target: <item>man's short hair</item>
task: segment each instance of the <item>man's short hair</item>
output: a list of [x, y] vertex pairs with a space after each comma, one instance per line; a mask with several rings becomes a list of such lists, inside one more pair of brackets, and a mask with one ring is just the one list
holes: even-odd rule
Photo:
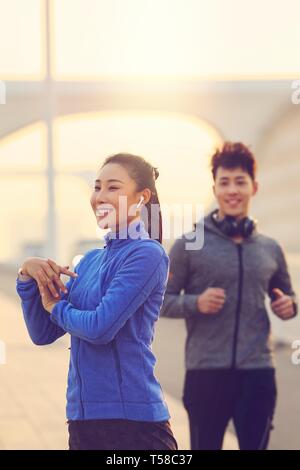
[[253, 180], [255, 180], [257, 166], [255, 158], [252, 153], [247, 146], [242, 143], [238, 142], [228, 142], [228, 141], [223, 144], [222, 148], [216, 150], [211, 159], [211, 166], [213, 178], [215, 181], [216, 177], [217, 169], [221, 167], [229, 169], [241, 168], [248, 173]]

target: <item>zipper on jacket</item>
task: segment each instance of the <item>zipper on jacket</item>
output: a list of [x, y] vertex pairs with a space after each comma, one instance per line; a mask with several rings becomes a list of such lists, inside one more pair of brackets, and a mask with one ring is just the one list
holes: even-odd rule
[[77, 374], [79, 382], [79, 389], [80, 405], [80, 409], [82, 418], [80, 419], [84, 419], [84, 411], [82, 395], [82, 380], [79, 371], [79, 359], [78, 361], [79, 355], [80, 339], [78, 339], [78, 343], [76, 359], [77, 365]]
[[[79, 351], [81, 342], [79, 338], [78, 339], [78, 344], [76, 358], [76, 364], [77, 374], [79, 385], [79, 389], [80, 405], [80, 409], [82, 418], [80, 419], [84, 419], [84, 408], [83, 404], [82, 387], [82, 381], [81, 376], [79, 370]], [[110, 241], [106, 246], [105, 248], [107, 248], [106, 256], [107, 258], [111, 245], [111, 239]]]
[[114, 339], [111, 344], [112, 344], [112, 348], [115, 360], [116, 366], [119, 389], [122, 405], [124, 416], [124, 418], [126, 418], [126, 414], [124, 406], [124, 401], [122, 389], [122, 376], [121, 367], [118, 349], [117, 350], [116, 340]]
[[121, 368], [120, 360], [117, 348], [116, 342], [117, 341], [113, 340], [112, 345], [114, 355], [116, 364], [117, 374], [119, 383], [121, 386], [122, 381], [122, 377]]
[[[78, 344], [76, 354], [76, 373], [78, 378], [79, 386], [80, 407], [80, 411], [82, 418], [80, 419], [84, 419], [84, 411], [82, 393], [82, 381], [81, 376], [79, 370], [79, 354], [80, 340], [78, 337]], [[70, 301], [70, 297], [72, 290], [74, 286], [74, 282], [73, 282], [70, 290], [68, 293], [67, 300]], [[67, 349], [71, 350], [71, 346]]]
[[240, 317], [241, 303], [243, 283], [243, 272], [242, 249], [242, 244], [238, 243], [237, 246], [239, 265], [238, 289], [238, 296], [235, 317], [235, 324], [233, 341], [232, 358], [232, 362], [231, 367], [233, 370], [236, 366], [236, 361], [237, 347], [239, 327]]

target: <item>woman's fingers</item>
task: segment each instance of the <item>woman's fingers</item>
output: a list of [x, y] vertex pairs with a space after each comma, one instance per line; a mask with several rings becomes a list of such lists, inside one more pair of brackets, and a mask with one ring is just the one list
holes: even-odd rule
[[55, 282], [59, 289], [63, 291], [65, 293], [67, 293], [67, 290], [65, 286], [61, 280], [60, 277], [61, 272], [63, 268], [62, 268], [56, 264], [53, 260], [48, 259], [48, 264], [54, 272], [56, 277], [52, 278], [54, 283]]
[[48, 279], [42, 268], [41, 268], [37, 271], [37, 275], [36, 280], [38, 284], [39, 287], [43, 287], [47, 285]]
[[48, 279], [48, 283], [47, 284], [49, 288], [51, 293], [53, 294], [53, 287], [57, 293], [59, 294], [60, 290], [60, 289], [65, 290], [65, 287], [62, 281], [60, 280], [59, 271], [56, 266], [53, 267], [49, 265], [48, 261], [46, 265], [45, 264], [44, 270], [46, 273]]
[[60, 291], [67, 293], [68, 291], [64, 284], [60, 278], [60, 275], [63, 274], [75, 278], [79, 276], [75, 273], [68, 270], [69, 266], [60, 266], [51, 259], [46, 259], [48, 260], [43, 262], [40, 266], [40, 268], [37, 272], [36, 277], [40, 291], [44, 288], [44, 289], [48, 288], [51, 295], [57, 299], [60, 297]]
[[58, 282], [58, 279], [63, 286], [64, 290], [65, 289], [64, 285], [54, 271], [49, 266], [45, 266], [44, 268], [39, 270], [38, 273], [39, 278], [41, 282], [44, 287], [48, 287], [50, 292], [55, 298], [59, 298], [59, 291], [57, 291], [56, 286], [55, 288], [54, 282]]
[[75, 273], [69, 270], [69, 266], [65, 266], [63, 267], [54, 262], [53, 260], [49, 259], [47, 260], [50, 265], [57, 273], [58, 274], [64, 274], [71, 277], [75, 278], [79, 276]]
[[69, 267], [61, 267], [60, 270], [61, 268], [61, 273], [62, 273], [71, 277], [76, 278], [78, 277], [78, 274], [69, 270], [70, 269], [66, 269]]
[[39, 281], [38, 277], [37, 280], [36, 278], [38, 286], [41, 296], [45, 295], [44, 294], [44, 289], [43, 284]]

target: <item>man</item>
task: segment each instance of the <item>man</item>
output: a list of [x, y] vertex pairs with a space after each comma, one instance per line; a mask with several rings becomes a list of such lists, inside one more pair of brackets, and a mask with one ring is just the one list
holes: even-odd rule
[[270, 297], [272, 311], [284, 321], [297, 315], [296, 301], [283, 251], [276, 241], [258, 232], [255, 221], [249, 217], [249, 205], [258, 188], [256, 180], [256, 162], [250, 150], [244, 144], [227, 142], [213, 155], [211, 163], [214, 182], [213, 190], [219, 207], [198, 223], [204, 225], [204, 244], [201, 250], [186, 250], [186, 243], [191, 234], [176, 241], [170, 252], [170, 274], [161, 316], [173, 318], [185, 318], [187, 330], [186, 351], [186, 372], [183, 399], [189, 418], [192, 449], [221, 449], [224, 436], [229, 420], [233, 419], [240, 449], [265, 449], [268, 443], [276, 401], [276, 382], [270, 335], [270, 323], [265, 305], [266, 294]]

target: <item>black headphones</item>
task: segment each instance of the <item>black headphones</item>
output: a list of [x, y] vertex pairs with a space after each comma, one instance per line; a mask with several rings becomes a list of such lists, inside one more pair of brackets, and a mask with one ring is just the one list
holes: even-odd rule
[[238, 221], [235, 217], [227, 215], [221, 220], [218, 219], [218, 209], [214, 210], [211, 215], [212, 220], [217, 227], [228, 237], [241, 236], [247, 239], [251, 235], [256, 227], [257, 221], [251, 218], [246, 217]]

